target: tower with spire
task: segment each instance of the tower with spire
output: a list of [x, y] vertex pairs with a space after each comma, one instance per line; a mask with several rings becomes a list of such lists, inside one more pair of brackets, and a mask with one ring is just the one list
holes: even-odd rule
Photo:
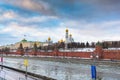
[[69, 30], [67, 28], [65, 31], [65, 48], [67, 51], [68, 47], [68, 43], [70, 43], [74, 42], [74, 39], [72, 38], [72, 34], [69, 35]]
[[48, 44], [49, 46], [51, 42], [51, 38], [49, 37], [48, 37]]
[[65, 36], [65, 49], [68, 49], [68, 36], [69, 30], [68, 29], [64, 30], [66, 31]]
[[69, 37], [69, 43], [75, 42], [74, 41], [74, 40], [72, 36], [72, 34], [70, 34]]

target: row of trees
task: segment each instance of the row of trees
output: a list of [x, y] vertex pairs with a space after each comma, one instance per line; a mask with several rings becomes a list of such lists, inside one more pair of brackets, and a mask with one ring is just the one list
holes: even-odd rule
[[110, 41], [108, 42], [103, 42], [101, 43], [104, 49], [105, 48], [120, 48], [120, 41]]
[[[81, 42], [83, 43], [75, 42], [71, 42], [73, 43], [68, 43], [68, 49], [71, 48], [94, 48], [95, 47], [95, 43], [91, 43], [91, 44], [87, 42], [85, 43]], [[57, 43], [58, 50], [60, 48], [64, 48], [65, 47], [65, 43], [63, 42], [61, 43]]]
[[[64, 49], [65, 47], [65, 43], [63, 42], [59, 43], [54, 43], [53, 45], [43, 46], [37, 46], [35, 42], [34, 45], [32, 49], [33, 50], [34, 51], [41, 50], [45, 50], [45, 51], [49, 50], [62, 49], [60, 48]], [[95, 43], [88, 44], [90, 43], [86, 42], [88, 43], [81, 43], [77, 42], [79, 43], [75, 42], [71, 42], [73, 43], [68, 43], [68, 49], [75, 48], [94, 48], [95, 47]], [[27, 48], [24, 49], [22, 45], [22, 43], [21, 43], [18, 49], [19, 50], [23, 50], [21, 51], [26, 50], [31, 50], [31, 49]]]
[[[71, 42], [73, 43], [68, 43], [68, 49], [75, 48], [95, 48], [96, 43], [97, 44], [99, 44], [104, 48], [116, 48], [120, 47], [120, 42], [112, 42], [111, 44], [107, 42], [96, 42], [98, 43], [92, 42], [93, 43], [85, 42], [87, 43], [81, 42], [82, 43], [78, 42]], [[63, 50], [65, 47], [65, 43], [63, 42], [59, 43], [54, 43], [53, 45], [43, 46], [38, 46], [38, 48], [35, 42], [33, 49], [35, 52], [37, 49], [42, 50], [53, 50], [62, 48]]]
[[[25, 51], [30, 50], [34, 51], [41, 50], [45, 50], [45, 51], [49, 50], [62, 49], [60, 48], [64, 49], [65, 47], [65, 43], [63, 42], [59, 43], [54, 43], [53, 45], [43, 46], [37, 46], [37, 45], [35, 42], [33, 48], [32, 49], [28, 48], [29, 47], [23, 48], [22, 42], [18, 48], [19, 51]], [[93, 43], [85, 42], [87, 43], [81, 42], [82, 43], [78, 42], [71, 42], [73, 43], [68, 43], [68, 49], [75, 48], [94, 48], [96, 44], [97, 43], [92, 42]], [[120, 47], [120, 41], [115, 41], [117, 42], [114, 41], [112, 42], [100, 42], [102, 43], [98, 42], [100, 44], [102, 44], [100, 45], [104, 48], [116, 48]], [[6, 47], [2, 49], [0, 49], [0, 51], [6, 52], [9, 52], [10, 50], [10, 48]]]
[[9, 52], [10, 50], [10, 48], [6, 47], [1, 49], [0, 48], [0, 52]]

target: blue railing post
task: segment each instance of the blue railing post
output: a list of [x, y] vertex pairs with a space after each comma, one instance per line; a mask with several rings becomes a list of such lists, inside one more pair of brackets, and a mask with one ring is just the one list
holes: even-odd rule
[[96, 80], [96, 66], [95, 65], [91, 65], [91, 74], [92, 80]]

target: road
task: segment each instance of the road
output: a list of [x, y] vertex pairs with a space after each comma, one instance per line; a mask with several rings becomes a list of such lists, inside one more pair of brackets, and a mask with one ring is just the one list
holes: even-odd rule
[[[4, 67], [1, 71], [0, 69], [0, 80], [22, 80], [26, 80], [25, 75], [25, 74], [18, 72], [5, 68]], [[28, 75], [27, 80], [41, 80], [43, 79], [38, 79], [34, 77], [30, 76], [29, 77]], [[3, 79], [3, 78], [4, 78], [5, 79]]]

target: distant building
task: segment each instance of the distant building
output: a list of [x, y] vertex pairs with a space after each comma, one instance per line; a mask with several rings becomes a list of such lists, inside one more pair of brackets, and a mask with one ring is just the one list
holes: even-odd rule
[[46, 43], [45, 41], [42, 46], [48, 46], [53, 45], [53, 42], [49, 36], [47, 41], [46, 39]]
[[65, 31], [65, 49], [68, 49], [68, 43], [70, 43], [74, 42], [74, 39], [72, 38], [72, 34], [69, 35], [69, 30], [67, 28]]
[[108, 48], [112, 47], [116, 47], [116, 48], [120, 47], [120, 41], [103, 41], [103, 43], [102, 41], [103, 47]]
[[38, 47], [43, 45], [43, 42], [35, 41], [28, 41], [25, 39], [24, 39], [22, 40], [21, 41], [14, 44], [12, 44], [4, 46], [0, 46], [0, 49], [7, 47], [11, 49], [18, 49], [18, 48], [22, 42], [23, 49], [24, 48], [28, 47], [29, 48], [33, 48], [35, 42], [37, 46]]

